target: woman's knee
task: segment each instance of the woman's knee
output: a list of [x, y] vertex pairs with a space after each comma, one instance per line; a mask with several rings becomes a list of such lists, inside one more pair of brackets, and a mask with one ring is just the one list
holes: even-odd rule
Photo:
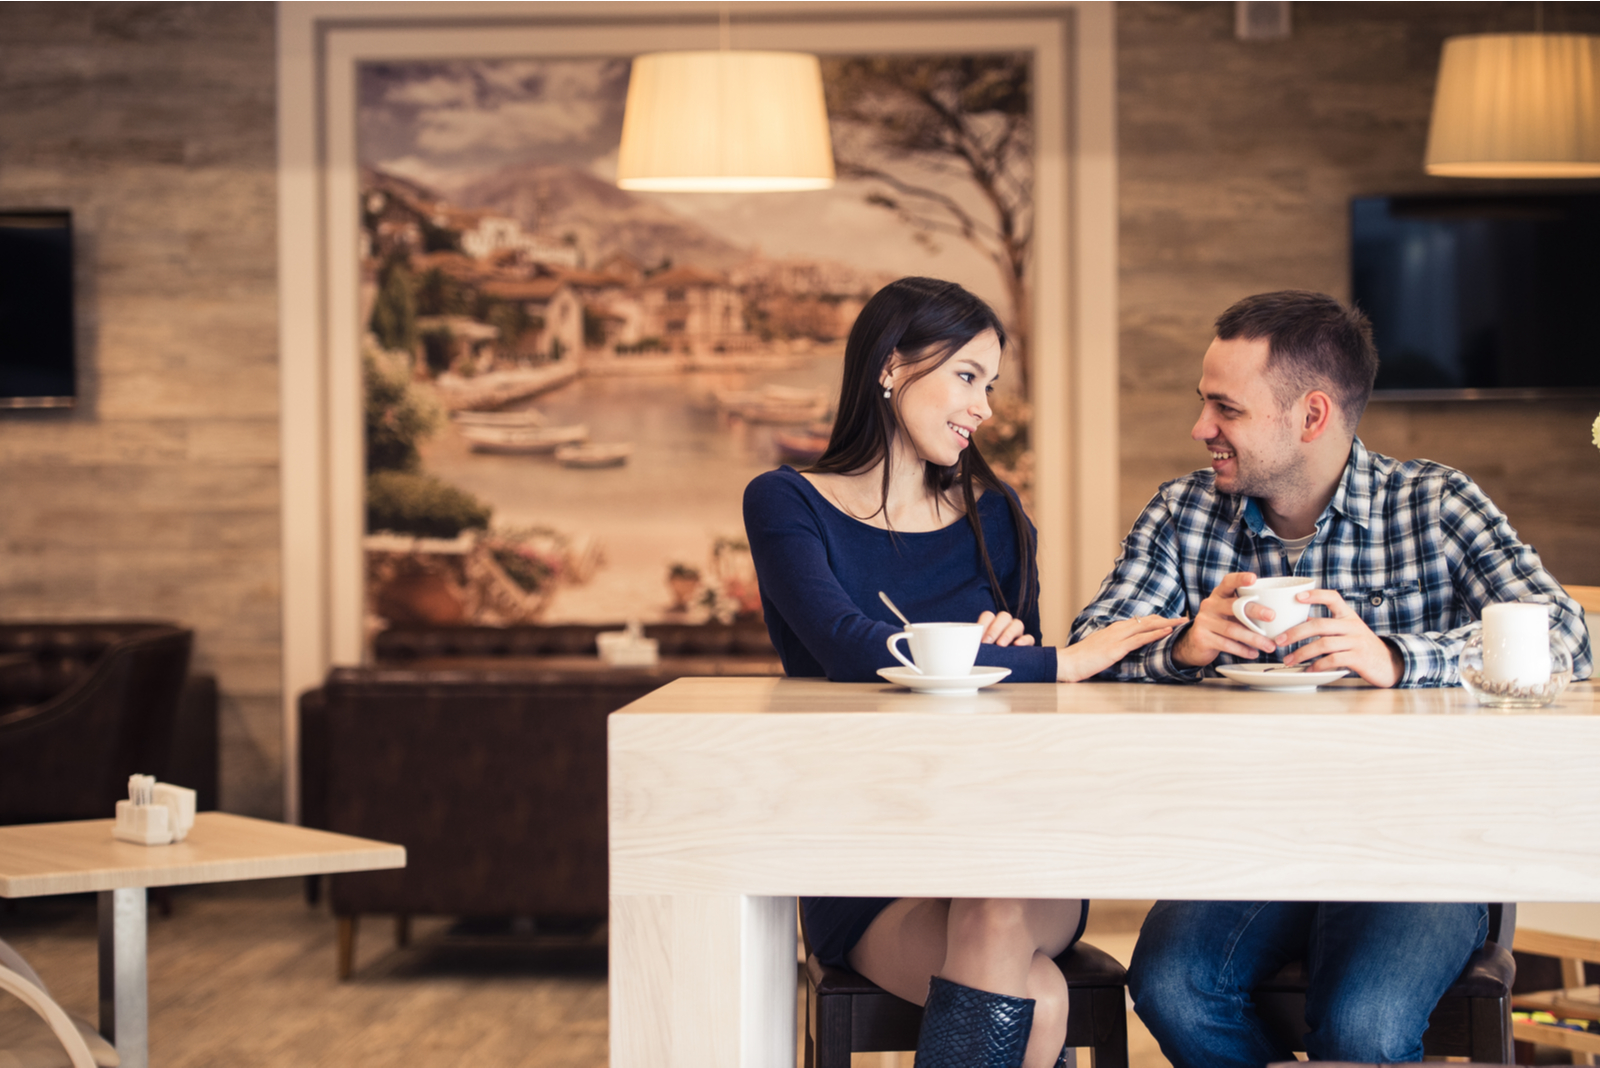
[[1058, 1035], [1064, 1042], [1069, 1011], [1069, 991], [1064, 977], [1052, 959], [1041, 952], [1035, 954], [1028, 978], [1027, 996], [1035, 1001], [1033, 1028], [1044, 1028], [1044, 1033], [1053, 1036]]
[[1026, 902], [1018, 899], [958, 899], [951, 902], [949, 917], [949, 938], [964, 945], [1005, 948], [1025, 946], [1031, 952], [1032, 935], [1027, 922]]

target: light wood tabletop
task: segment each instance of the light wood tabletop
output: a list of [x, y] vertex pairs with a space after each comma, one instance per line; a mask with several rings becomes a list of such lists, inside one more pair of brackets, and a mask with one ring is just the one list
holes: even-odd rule
[[1003, 684], [967, 697], [923, 696], [884, 684], [833, 684], [817, 679], [680, 679], [611, 715], [608, 727], [612, 1064], [775, 1068], [793, 1058], [795, 895], [1450, 901], [1600, 901], [1600, 706], [1593, 685], [1574, 684], [1550, 708], [1511, 715], [1480, 708], [1463, 689], [1377, 690], [1347, 680], [1311, 693], [1256, 692], [1222, 681], [1195, 685]]
[[99, 891], [100, 917], [100, 1033], [114, 1044], [124, 1068], [148, 1068], [148, 1013], [146, 888], [403, 867], [407, 858], [402, 846], [225, 813], [197, 813], [194, 825], [183, 842], [149, 846], [116, 840], [111, 819], [0, 827], [0, 896], [10, 898]]
[[195, 825], [183, 842], [149, 847], [112, 838], [112, 819], [0, 827], [0, 897], [23, 897], [129, 888], [191, 884], [403, 867], [406, 853], [402, 846], [219, 812], [198, 813]]

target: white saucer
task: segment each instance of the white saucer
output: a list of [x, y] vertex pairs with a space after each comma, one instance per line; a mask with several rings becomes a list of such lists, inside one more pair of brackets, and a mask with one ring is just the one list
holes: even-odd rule
[[999, 682], [1012, 673], [1010, 669], [998, 667], [975, 666], [967, 676], [930, 676], [905, 667], [893, 667], [878, 669], [877, 674], [890, 682], [923, 693], [939, 695], [975, 694], [979, 689]]
[[1349, 670], [1313, 671], [1296, 666], [1287, 668], [1277, 664], [1235, 664], [1216, 667], [1219, 673], [1232, 680], [1256, 689], [1268, 689], [1283, 692], [1312, 692], [1322, 685], [1336, 680], [1349, 674]]

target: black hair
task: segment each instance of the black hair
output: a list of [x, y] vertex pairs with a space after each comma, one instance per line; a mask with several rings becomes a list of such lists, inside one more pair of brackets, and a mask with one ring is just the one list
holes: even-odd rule
[[[937, 369], [983, 331], [993, 331], [1003, 350], [1007, 339], [1004, 325], [985, 302], [953, 282], [910, 276], [888, 284], [869, 299], [855, 321], [846, 344], [840, 398], [828, 447], [807, 472], [858, 475], [883, 460], [882, 498], [878, 512], [886, 515], [890, 476], [888, 460], [899, 421], [893, 397], [885, 397], [881, 381], [892, 357], [898, 352], [905, 370], [897, 385], [900, 390]], [[974, 438], [953, 466], [924, 463], [924, 485], [937, 501], [958, 484], [989, 582], [1003, 609], [1020, 618], [1037, 603], [1038, 579], [1034, 566], [1035, 546], [1031, 526], [1016, 496], [1003, 484], [983, 458]], [[1021, 568], [1021, 583], [1012, 608], [995, 572], [976, 510], [975, 486], [1001, 494], [1011, 510]]]
[[1370, 320], [1357, 308], [1345, 305], [1327, 294], [1300, 290], [1287, 290], [1253, 295], [1234, 304], [1216, 320], [1216, 335], [1220, 340], [1268, 338], [1269, 346], [1265, 369], [1271, 377], [1276, 398], [1284, 408], [1312, 389], [1325, 389], [1337, 403], [1347, 428], [1354, 431], [1370, 398], [1378, 367], [1378, 356], [1372, 337]]

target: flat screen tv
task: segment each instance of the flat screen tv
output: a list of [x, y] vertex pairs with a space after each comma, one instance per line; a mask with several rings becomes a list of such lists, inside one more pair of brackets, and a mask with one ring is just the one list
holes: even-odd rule
[[0, 409], [71, 407], [76, 397], [74, 334], [72, 236], [70, 212], [42, 209], [38, 211], [0, 211]]
[[1371, 318], [1380, 359], [1376, 393], [1393, 398], [1470, 398], [1529, 397], [1600, 393], [1600, 195], [1529, 194], [1488, 196], [1408, 196], [1355, 198], [1351, 204], [1352, 298]]

